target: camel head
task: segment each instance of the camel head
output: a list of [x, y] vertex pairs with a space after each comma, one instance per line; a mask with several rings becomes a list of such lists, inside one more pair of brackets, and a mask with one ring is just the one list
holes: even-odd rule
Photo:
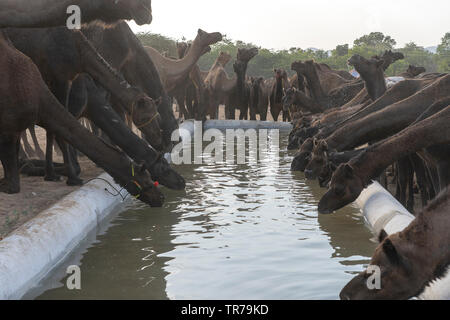
[[126, 183], [125, 186], [128, 192], [137, 199], [153, 207], [161, 207], [164, 202], [164, 196], [155, 183], [151, 178], [149, 173], [145, 164], [139, 164], [133, 163], [132, 165], [131, 174], [132, 172], [131, 180]]
[[162, 122], [160, 114], [158, 112], [158, 107], [161, 102], [161, 98], [155, 101], [147, 96], [146, 95], [142, 95], [135, 100], [132, 112], [132, 121], [136, 126], [144, 135], [147, 141], [157, 150], [161, 150], [163, 142], [162, 139], [161, 122]]
[[196, 38], [194, 41], [194, 43], [198, 42], [201, 47], [205, 47], [211, 45], [212, 45], [222, 40], [222, 34], [218, 32], [210, 33], [204, 31], [200, 29], [198, 29], [198, 33]]
[[311, 154], [311, 159], [305, 169], [305, 174], [306, 178], [311, 180], [316, 179], [321, 176], [323, 177], [328, 169], [329, 162], [328, 155], [328, 146], [325, 140], [321, 140], [313, 139], [314, 148]]
[[409, 65], [409, 66], [406, 72], [412, 76], [414, 77], [418, 76], [418, 75], [426, 72], [426, 69], [423, 67], [417, 67], [413, 65]]
[[177, 42], [176, 44], [177, 50], [177, 54], [179, 59], [182, 59], [186, 54], [189, 48], [189, 45], [185, 42]]
[[356, 69], [358, 73], [362, 74], [360, 75], [365, 75], [369, 77], [372, 75], [376, 74], [378, 72], [383, 72], [383, 67], [385, 63], [386, 62], [382, 59], [374, 59], [376, 58], [367, 59], [358, 54], [354, 54], [348, 61], [348, 64]]
[[258, 55], [259, 51], [257, 48], [249, 48], [251, 49], [243, 48], [239, 48], [237, 54], [237, 60], [242, 62], [247, 63], [257, 55]]
[[421, 265], [412, 263], [408, 257], [413, 256], [415, 251], [421, 250], [416, 245], [403, 238], [401, 233], [397, 233], [387, 238], [385, 238], [376, 250], [370, 265], [379, 267], [381, 272], [381, 289], [369, 289], [368, 284], [369, 277], [373, 275], [372, 271], [364, 271], [349, 282], [340, 293], [340, 299], [345, 300], [406, 300], [418, 295], [422, 291], [425, 286], [422, 280], [421, 273], [423, 274], [423, 270], [419, 271], [416, 265]]
[[391, 64], [397, 62], [395, 61], [401, 60], [405, 58], [403, 54], [400, 52], [393, 52], [390, 50], [386, 50], [380, 59], [385, 61], [384, 70], [386, 70]]
[[295, 156], [291, 165], [291, 170], [294, 171], [304, 171], [311, 158], [311, 153], [313, 149], [313, 138], [309, 138], [304, 141], [299, 150]]
[[129, 16], [126, 18], [132, 19], [139, 25], [151, 24], [152, 20], [152, 11], [151, 0], [113, 0], [115, 6], [114, 10], [120, 12], [128, 12]]
[[320, 214], [329, 214], [334, 212], [355, 201], [359, 196], [365, 186], [362, 180], [354, 171], [353, 167], [349, 164], [341, 164], [332, 176], [328, 192], [323, 196], [319, 203], [318, 209]]
[[291, 64], [291, 70], [295, 71], [299, 74], [304, 75], [306, 71], [306, 66], [304, 62], [300, 61], [296, 61]]
[[229, 63], [232, 58], [230, 54], [222, 51], [219, 55], [217, 59], [217, 62], [223, 67], [224, 67]]
[[295, 100], [295, 96], [298, 90], [297, 89], [293, 87], [294, 88], [289, 88], [288, 91], [287, 89], [283, 98], [283, 109], [285, 112], [289, 111], [289, 108], [293, 105]]
[[185, 189], [186, 183], [184, 178], [169, 166], [171, 165], [166, 160], [161, 153], [157, 161], [150, 165], [150, 170], [152, 177], [152, 179], [169, 188], [175, 190], [181, 190]]

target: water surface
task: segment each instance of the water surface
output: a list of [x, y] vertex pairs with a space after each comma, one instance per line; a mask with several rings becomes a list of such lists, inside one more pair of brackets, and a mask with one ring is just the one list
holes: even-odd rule
[[[319, 216], [316, 209], [318, 201], [324, 192], [315, 181], [306, 181], [303, 174], [290, 172], [291, 153], [286, 152], [286, 136], [281, 136], [280, 164], [277, 165], [276, 151], [272, 150], [270, 157], [257, 165], [246, 164], [186, 165], [178, 166], [177, 170], [188, 180], [185, 193], [164, 190], [167, 199], [163, 208], [155, 209], [131, 201], [124, 210], [113, 219], [106, 230], [93, 235], [57, 269], [25, 298], [51, 299], [337, 299], [340, 291], [356, 272], [360, 272], [370, 261], [375, 245], [371, 240], [371, 235], [357, 209], [349, 207], [333, 215]], [[65, 287], [67, 266], [74, 263], [80, 265], [82, 289], [70, 291]]]

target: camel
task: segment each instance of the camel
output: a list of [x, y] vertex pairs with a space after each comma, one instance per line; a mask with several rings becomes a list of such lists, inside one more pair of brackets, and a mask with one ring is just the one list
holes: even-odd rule
[[269, 99], [270, 101], [270, 111], [274, 121], [278, 121], [279, 114], [282, 113], [283, 121], [290, 121], [289, 112], [285, 112], [283, 105], [283, 98], [286, 92], [289, 88], [289, 81], [288, 76], [286, 71], [282, 69], [274, 69], [274, 79], [270, 93]]
[[433, 83], [415, 94], [405, 99], [391, 105], [377, 112], [372, 113], [362, 119], [350, 122], [336, 130], [333, 134], [326, 138], [327, 143], [330, 149], [335, 149], [339, 151], [348, 150], [368, 142], [383, 139], [402, 130], [413, 122], [431, 105], [435, 102], [443, 98], [447, 97], [450, 89], [450, 74], [437, 80]]
[[178, 60], [169, 59], [161, 55], [158, 51], [151, 47], [145, 46], [145, 50], [152, 60], [156, 67], [160, 76], [162, 82], [167, 93], [171, 95], [172, 91], [179, 85], [184, 83], [188, 77], [190, 72], [195, 64], [196, 64], [202, 55], [210, 51], [210, 46], [222, 40], [222, 36], [219, 32], [212, 33], [208, 33], [200, 29], [199, 28], [197, 36], [189, 47], [188, 51], [186, 47], [186, 54]]
[[226, 104], [226, 113], [227, 119], [234, 119], [235, 117], [234, 112], [236, 104], [241, 104], [245, 89], [245, 75], [249, 61], [258, 54], [258, 49], [254, 48], [248, 49], [242, 48], [244, 49], [238, 49], [237, 59], [233, 66], [235, 72], [238, 76], [231, 79], [228, 76], [225, 70], [226, 64], [231, 60], [231, 56], [227, 53], [221, 52], [213, 65], [204, 81], [210, 98], [210, 104], [209, 111], [211, 118], [216, 118], [219, 104]]
[[98, 0], [94, 1], [88, 0], [36, 0], [31, 2], [26, 0], [18, 0], [14, 1], [2, 1], [0, 4], [0, 28], [11, 27], [53, 27], [65, 25], [68, 17], [67, 10], [71, 5], [77, 5], [80, 9], [82, 13], [82, 22], [87, 23], [99, 19], [105, 22], [110, 23], [115, 22], [120, 19], [133, 20], [139, 25], [150, 24], [152, 20], [151, 0], [116, 0], [113, 2], [110, 0]]
[[[71, 81], [79, 74], [85, 72], [89, 74], [111, 92], [136, 125], [155, 147], [160, 147], [162, 143], [160, 124], [160, 116], [154, 101], [137, 88], [130, 87], [126, 82], [98, 53], [81, 32], [68, 30], [65, 26], [45, 29], [7, 28], [6, 32], [16, 48], [31, 58], [37, 65], [51, 90], [62, 104], [66, 105]], [[56, 137], [63, 153], [64, 161], [68, 167], [68, 185], [81, 185], [82, 181], [75, 172], [72, 161], [64, 142], [60, 138]], [[55, 174], [53, 166], [53, 133], [47, 132], [47, 173], [44, 180], [51, 181], [59, 181], [60, 177]]]
[[[172, 105], [172, 101], [165, 90], [158, 73], [156, 66], [150, 58], [142, 44], [125, 21], [120, 21], [114, 24], [106, 26], [102, 24], [94, 22], [82, 27], [82, 32], [91, 42], [97, 50], [113, 68], [120, 72], [128, 83], [140, 89], [147, 95], [154, 100], [162, 98], [161, 103], [158, 107], [158, 111], [161, 116], [161, 126], [163, 137], [163, 143], [161, 147], [163, 150], [169, 152], [172, 146], [171, 135], [178, 127], [178, 123], [174, 115]], [[113, 103], [116, 110], [118, 110]]]
[[382, 287], [378, 290], [368, 290], [367, 279], [370, 273], [364, 271], [350, 281], [340, 293], [340, 299], [345, 300], [404, 300], [419, 296], [431, 283], [445, 276], [450, 264], [450, 250], [448, 250], [450, 242], [450, 234], [448, 230], [450, 226], [450, 188], [447, 188], [426, 208], [416, 218], [405, 230], [387, 237], [386, 231], [380, 235], [380, 244], [375, 251], [370, 264], [381, 268], [382, 276]]
[[93, 135], [77, 122], [64, 108], [52, 94], [44, 82], [38, 69], [30, 59], [13, 47], [5, 35], [1, 31], [0, 36], [0, 67], [3, 75], [0, 80], [0, 94], [3, 98], [0, 107], [0, 156], [6, 177], [0, 181], [0, 192], [5, 192], [10, 194], [20, 192], [20, 182], [18, 166], [18, 154], [20, 133], [35, 123], [58, 135], [73, 145], [106, 171], [122, 186], [131, 194], [150, 206], [161, 206], [163, 202], [163, 196], [142, 166], [131, 162], [124, 154], [109, 146]]
[[386, 84], [384, 73], [384, 69], [385, 61], [381, 59], [378, 60], [373, 58], [368, 60], [358, 54], [354, 55], [348, 60], [348, 64], [354, 67], [364, 80], [365, 84], [365, 88], [371, 99], [375, 101], [385, 93], [387, 89]]
[[109, 137], [110, 140], [118, 146], [137, 163], [145, 163], [146, 167], [149, 171], [153, 180], [171, 189], [180, 190], [185, 189], [185, 180], [174, 170], [170, 166], [161, 154], [155, 151], [150, 145], [133, 133], [109, 104], [108, 97], [108, 93], [102, 88], [95, 84], [94, 80], [86, 74], [82, 74], [73, 82], [71, 91], [69, 97], [68, 109], [73, 116], [77, 118], [85, 117], [90, 120]]
[[[437, 102], [430, 107], [430, 109], [441, 109], [445, 106], [443, 110], [431, 116], [408, 127], [392, 137], [379, 142], [371, 146], [365, 151], [345, 164], [341, 164], [333, 175], [328, 192], [324, 195], [319, 204], [319, 212], [325, 214], [331, 213], [355, 201], [363, 190], [377, 177], [381, 174], [384, 169], [399, 159], [425, 148], [437, 145], [450, 144], [450, 128], [448, 124], [450, 120], [450, 97]], [[450, 183], [450, 181], [445, 181], [446, 184]]]
[[268, 97], [269, 95], [268, 90], [269, 90], [268, 86], [265, 86], [264, 81], [265, 81], [263, 77], [259, 77], [251, 79], [250, 98], [250, 120], [257, 120], [255, 115], [260, 114], [260, 121], [266, 121], [267, 117], [268, 108], [269, 102]]
[[423, 67], [418, 67], [413, 65], [409, 65], [408, 69], [404, 72], [399, 75], [399, 76], [407, 79], [411, 79], [416, 77], [426, 72], [426, 69]]

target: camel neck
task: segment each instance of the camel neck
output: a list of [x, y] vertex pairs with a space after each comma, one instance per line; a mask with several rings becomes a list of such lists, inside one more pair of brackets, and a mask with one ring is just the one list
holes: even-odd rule
[[370, 147], [359, 156], [350, 161], [351, 166], [355, 169], [358, 175], [363, 181], [365, 185], [370, 184], [372, 180], [380, 176], [383, 170], [398, 160], [408, 155], [433, 145], [450, 143], [450, 128], [447, 123], [450, 123], [450, 105], [440, 112], [426, 119], [411, 126], [392, 137], [378, 143]]
[[87, 130], [59, 104], [57, 100], [47, 88], [43, 88], [41, 94], [39, 106], [38, 120], [38, 124], [43, 127], [60, 136], [69, 143], [86, 155], [98, 165], [104, 169], [118, 182], [122, 185], [126, 184], [132, 179], [131, 174], [131, 162], [125, 155], [94, 136]]

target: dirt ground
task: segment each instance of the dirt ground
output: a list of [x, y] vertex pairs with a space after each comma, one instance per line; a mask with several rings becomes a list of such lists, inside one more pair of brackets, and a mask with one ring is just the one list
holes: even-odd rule
[[[43, 177], [29, 177], [21, 175], [21, 193], [12, 195], [0, 193], [0, 239], [3, 238], [11, 232], [35, 216], [40, 212], [48, 208], [70, 193], [78, 189], [77, 187], [70, 187], [66, 185], [64, 176], [60, 182], [48, 182], [44, 181]], [[84, 157], [80, 157], [79, 161], [82, 168], [81, 178], [85, 181], [96, 177], [104, 171], [99, 168], [92, 162], [88, 159]], [[45, 150], [45, 131], [39, 127], [36, 131], [42, 150]], [[55, 153], [55, 162], [62, 162], [62, 157]], [[0, 177], [3, 177], [3, 169], [0, 165]]]

